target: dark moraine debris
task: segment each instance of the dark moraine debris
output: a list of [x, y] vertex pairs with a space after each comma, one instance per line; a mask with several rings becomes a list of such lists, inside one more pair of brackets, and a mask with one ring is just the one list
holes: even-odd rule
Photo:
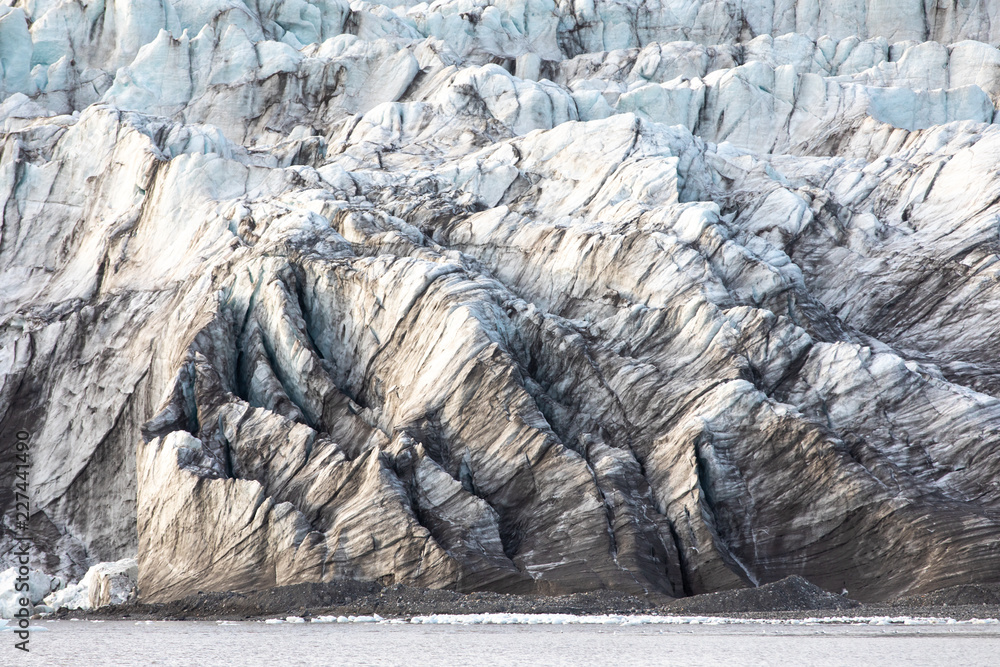
[[432, 614], [471, 614], [476, 613], [615, 614], [656, 613], [671, 599], [661, 595], [634, 596], [612, 591], [597, 591], [558, 596], [522, 595], [489, 592], [461, 593], [455, 591], [420, 588], [402, 585], [384, 586], [374, 582], [363, 582], [344, 579], [326, 583], [306, 583], [248, 592], [201, 592], [176, 600], [160, 603], [132, 603], [108, 606], [89, 612], [60, 610], [56, 616], [110, 619], [215, 619], [238, 620], [294, 615], [306, 617], [322, 615], [379, 615], [386, 618], [402, 618]]
[[920, 607], [979, 605], [1000, 605], [1000, 585], [994, 584], [964, 584], [945, 588], [925, 594], [905, 597], [893, 602], [893, 606]]
[[749, 588], [705, 594], [677, 600], [667, 605], [664, 611], [673, 614], [711, 614], [794, 611], [807, 610], [834, 610], [859, 608], [862, 604], [845, 596], [827, 592], [800, 576], [795, 575], [755, 588]]
[[[593, 615], [600, 614], [731, 615], [848, 610], [860, 615], [867, 613], [860, 602], [823, 590], [800, 576], [792, 576], [757, 588], [748, 588], [675, 599], [656, 594], [629, 595], [613, 591], [598, 591], [557, 596], [507, 594], [491, 592], [460, 593], [455, 591], [420, 588], [402, 585], [384, 586], [377, 583], [342, 580], [325, 583], [307, 583], [243, 593], [231, 592], [216, 593], [202, 592], [166, 603], [134, 603], [106, 607], [83, 614], [89, 618], [222, 619], [250, 619], [293, 614], [307, 617], [322, 615], [379, 615], [386, 618], [406, 618], [419, 615], [500, 613]], [[81, 613], [62, 610], [61, 616], [77, 616]]]

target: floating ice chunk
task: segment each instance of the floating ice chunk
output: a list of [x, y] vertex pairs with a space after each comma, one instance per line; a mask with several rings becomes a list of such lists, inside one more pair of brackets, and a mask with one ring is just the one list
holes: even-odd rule
[[75, 584], [54, 592], [45, 599], [45, 603], [52, 608], [57, 610], [61, 608], [74, 609], [85, 609], [90, 608], [89, 593], [89, 589], [81, 584]]
[[54, 592], [45, 599], [45, 604], [53, 608], [84, 609], [96, 608], [112, 604], [121, 604], [127, 601], [134, 593], [138, 576], [138, 568], [135, 559], [123, 559], [116, 562], [101, 563], [90, 568], [79, 583]]
[[15, 586], [18, 581], [18, 569], [12, 567], [0, 573], [0, 618], [10, 618], [22, 608], [20, 603], [22, 598], [26, 598], [32, 605], [38, 605], [55, 588], [62, 583], [57, 579], [36, 570], [29, 570], [27, 577], [28, 591], [16, 591]]

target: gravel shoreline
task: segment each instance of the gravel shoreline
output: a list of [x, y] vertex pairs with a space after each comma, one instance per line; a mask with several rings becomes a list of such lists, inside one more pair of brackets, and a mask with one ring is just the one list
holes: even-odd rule
[[256, 620], [293, 615], [302, 617], [378, 615], [390, 619], [436, 614], [472, 614], [495, 613], [535, 614], [719, 616], [748, 619], [782, 619], [888, 616], [953, 618], [957, 620], [1000, 618], [1000, 586], [958, 586], [926, 595], [904, 598], [893, 602], [867, 604], [824, 591], [799, 577], [790, 577], [764, 586], [675, 599], [659, 595], [634, 596], [608, 590], [560, 596], [513, 595], [485, 592], [463, 594], [452, 591], [422, 589], [399, 585], [386, 587], [374, 582], [343, 581], [303, 584], [247, 593], [202, 593], [166, 603], [148, 604], [136, 602], [87, 611], [61, 609], [48, 618], [103, 620]]

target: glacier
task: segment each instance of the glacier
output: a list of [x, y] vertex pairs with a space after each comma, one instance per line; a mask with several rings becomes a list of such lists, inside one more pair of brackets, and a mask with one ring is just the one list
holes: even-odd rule
[[[327, 0], [0, 0], [0, 434], [32, 433], [33, 568], [75, 583], [99, 563], [137, 558], [139, 599], [156, 603], [193, 594], [349, 578], [469, 591], [559, 594], [602, 589], [681, 596], [769, 583], [790, 575], [873, 602], [965, 583], [1000, 583], [1000, 237], [1000, 128], [993, 124], [1000, 88], [1000, 4], [981, 0], [943, 6], [916, 0], [739, 0], [470, 0], [392, 3]], [[10, 566], [13, 543], [5, 530], [0, 565]]]

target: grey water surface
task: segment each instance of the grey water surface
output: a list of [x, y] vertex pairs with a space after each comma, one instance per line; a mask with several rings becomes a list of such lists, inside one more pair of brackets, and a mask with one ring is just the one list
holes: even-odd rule
[[288, 624], [192, 622], [55, 621], [35, 623], [30, 655], [14, 650], [12, 633], [0, 633], [0, 665], [50, 665], [80, 667], [109, 667], [119, 665], [191, 666], [198, 665], [316, 665], [473, 665], [477, 666], [566, 665], [621, 666], [636, 665], [929, 665], [996, 665], [1000, 659], [1000, 626], [896, 626], [838, 625], [804, 626], [753, 624], [733, 626], [554, 626], [520, 625], [488, 626], [384, 624]]

